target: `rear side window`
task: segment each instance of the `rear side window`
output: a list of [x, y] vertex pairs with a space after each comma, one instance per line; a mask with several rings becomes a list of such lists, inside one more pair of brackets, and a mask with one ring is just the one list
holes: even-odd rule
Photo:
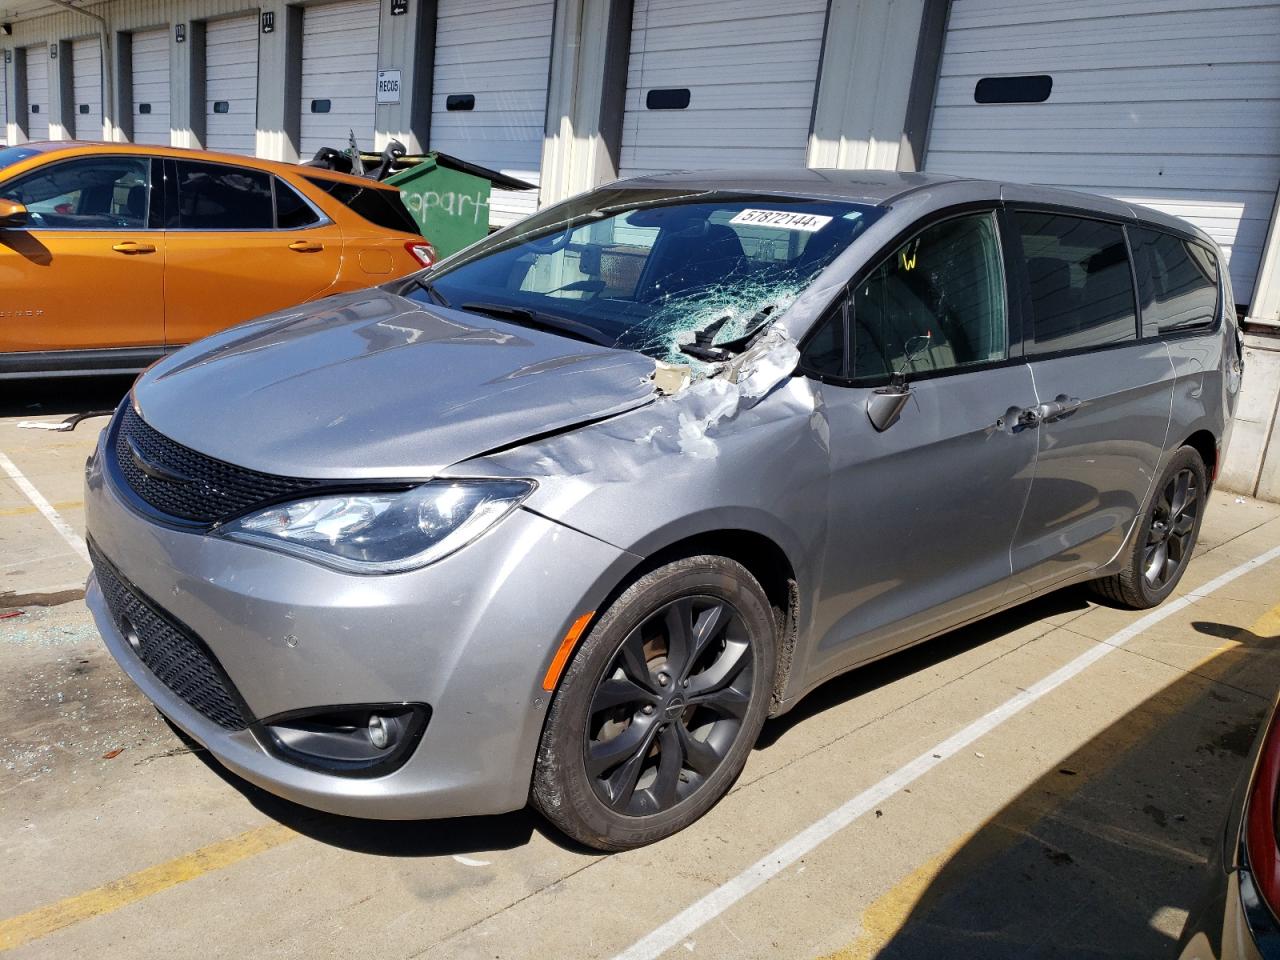
[[1034, 343], [1028, 346], [1028, 353], [1044, 353], [1136, 340], [1136, 301], [1124, 233], [1121, 225], [1063, 215], [1016, 211], [1011, 216], [1020, 235], [1030, 288]]
[[309, 182], [323, 190], [364, 219], [382, 228], [399, 232], [420, 235], [419, 228], [404, 206], [396, 189], [357, 186], [349, 183], [318, 178], [308, 178]]
[[1215, 256], [1203, 246], [1159, 231], [1143, 228], [1130, 228], [1130, 236], [1140, 268], [1138, 272], [1144, 326], [1151, 333], [1153, 320], [1155, 330], [1162, 334], [1213, 327], [1216, 318], [1218, 301], [1218, 266]]
[[909, 240], [884, 262], [853, 291], [850, 376], [858, 379], [887, 377], [903, 366], [909, 353], [916, 357], [905, 369], [910, 372], [934, 371], [1002, 359], [1006, 356], [1006, 319], [1001, 254], [992, 214], [957, 217], [934, 225]]
[[276, 226], [281, 229], [295, 229], [316, 224], [320, 218], [308, 203], [282, 179], [274, 178], [276, 213]]
[[176, 162], [177, 172], [177, 207], [176, 226], [181, 229], [196, 230], [271, 230], [274, 225], [274, 208], [272, 194], [271, 176], [265, 172], [220, 164], [180, 160]]

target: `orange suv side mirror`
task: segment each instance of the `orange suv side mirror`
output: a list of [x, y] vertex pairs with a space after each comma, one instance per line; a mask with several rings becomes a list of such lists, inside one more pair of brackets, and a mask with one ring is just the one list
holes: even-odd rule
[[0, 228], [7, 228], [20, 227], [28, 223], [29, 215], [26, 205], [10, 200], [0, 199]]

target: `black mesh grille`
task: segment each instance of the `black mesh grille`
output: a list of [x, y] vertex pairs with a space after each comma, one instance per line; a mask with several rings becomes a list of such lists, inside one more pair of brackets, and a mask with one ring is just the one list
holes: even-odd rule
[[128, 639], [132, 633], [138, 642], [134, 649], [148, 669], [174, 693], [211, 721], [228, 730], [245, 729], [247, 722], [220, 667], [191, 631], [161, 610], [126, 582], [91, 542], [89, 547], [97, 579], [113, 619]]
[[194, 451], [164, 436], [148, 425], [127, 402], [116, 431], [115, 456], [122, 477], [137, 496], [161, 513], [184, 520], [210, 524], [241, 513], [264, 501], [300, 493], [318, 485], [318, 481], [272, 475], [239, 467]]

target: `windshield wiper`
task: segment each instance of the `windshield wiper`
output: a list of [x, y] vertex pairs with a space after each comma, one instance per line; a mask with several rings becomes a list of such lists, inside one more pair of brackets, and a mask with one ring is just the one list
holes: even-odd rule
[[448, 300], [435, 287], [434, 283], [424, 275], [420, 274], [416, 274], [409, 278], [409, 286], [417, 287], [425, 291], [432, 300], [436, 304], [447, 308], [451, 306]]
[[588, 324], [568, 318], [520, 307], [486, 302], [470, 302], [461, 305], [458, 309], [483, 315], [498, 319], [552, 332], [605, 347], [614, 347], [615, 340]]
[[747, 321], [745, 333], [739, 337], [716, 344], [715, 339], [721, 329], [731, 318], [729, 314], [721, 317], [695, 332], [693, 341], [679, 345], [680, 352], [706, 362], [724, 362], [747, 347], [756, 337], [766, 321], [776, 308], [776, 304], [769, 304], [762, 308]]

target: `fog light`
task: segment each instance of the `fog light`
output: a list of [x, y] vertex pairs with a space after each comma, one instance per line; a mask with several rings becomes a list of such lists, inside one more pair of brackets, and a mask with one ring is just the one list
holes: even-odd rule
[[373, 746], [381, 750], [385, 749], [391, 744], [391, 734], [386, 719], [382, 715], [373, 714], [369, 717], [368, 728], [369, 739]]

